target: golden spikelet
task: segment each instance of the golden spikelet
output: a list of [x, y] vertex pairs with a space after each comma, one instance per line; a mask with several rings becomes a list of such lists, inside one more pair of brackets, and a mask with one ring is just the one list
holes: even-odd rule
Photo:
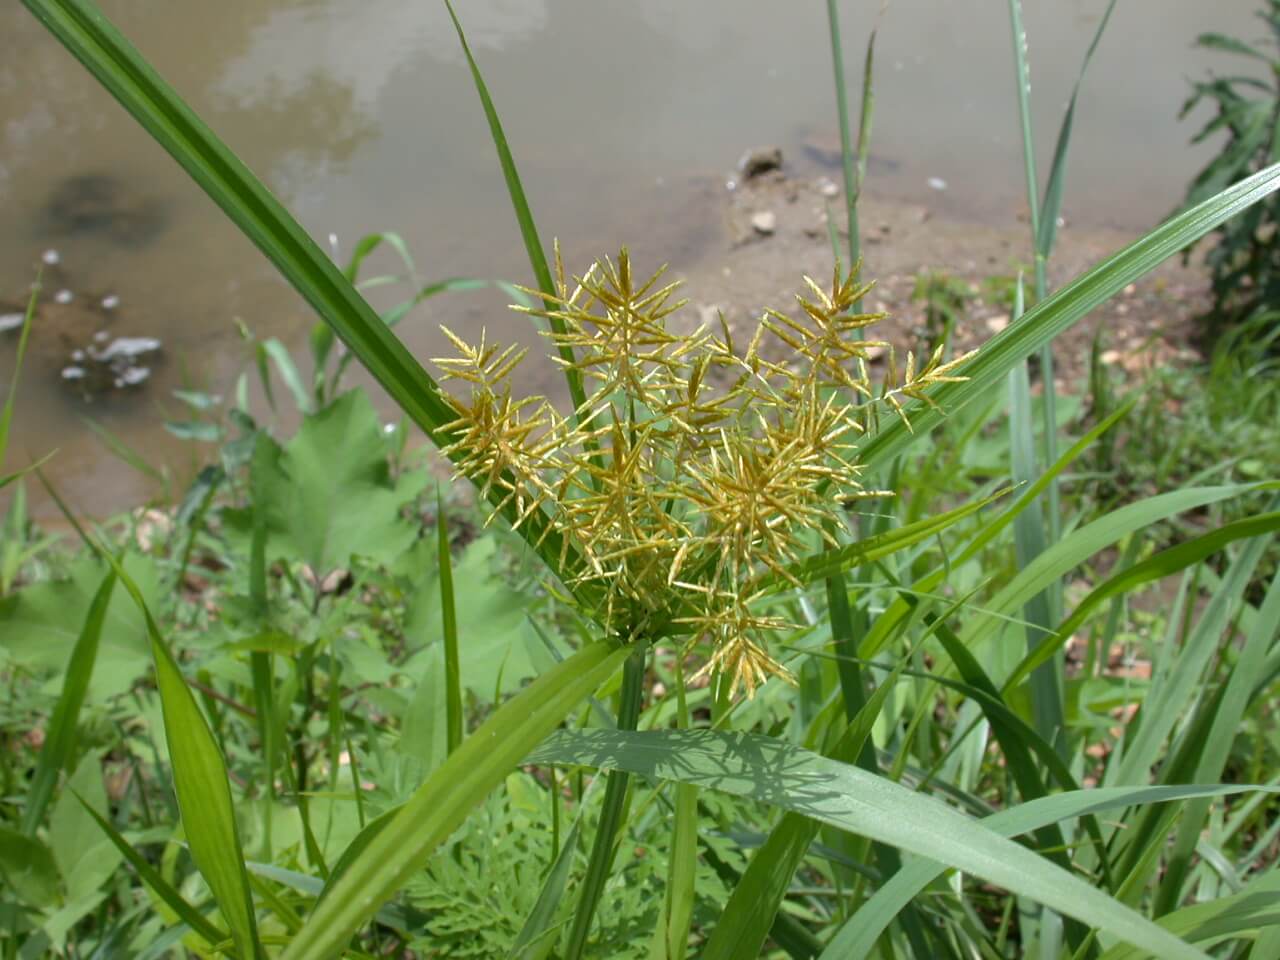
[[[963, 378], [954, 373], [967, 356], [944, 363], [938, 351], [918, 369], [911, 353], [900, 375], [891, 349], [888, 375], [877, 389], [867, 371], [868, 348], [889, 345], [862, 339], [862, 331], [884, 315], [851, 312], [872, 286], [836, 269], [829, 290], [806, 278], [797, 316], [766, 310], [743, 353], [722, 316], [718, 335], [701, 328], [685, 335], [669, 330], [667, 320], [687, 301], [673, 299], [679, 284], [660, 285], [662, 270], [637, 283], [628, 253], [598, 262], [580, 279], [567, 280], [556, 248], [556, 294], [540, 293], [544, 308], [516, 308], [553, 320], [556, 361], [576, 371], [591, 388], [583, 407], [564, 418], [541, 396], [513, 401], [510, 381], [525, 352], [486, 343], [473, 347], [445, 329], [458, 355], [436, 360], [446, 379], [465, 385], [470, 396], [451, 401], [457, 413], [448, 450], [462, 472], [515, 508], [519, 523], [540, 510], [546, 531], [554, 530], [583, 561], [570, 580], [595, 586], [596, 617], [610, 633], [631, 640], [682, 632], [712, 648], [698, 675], [723, 674], [749, 697], [771, 676], [791, 677], [765, 649], [770, 636], [790, 625], [760, 609], [766, 602], [748, 586], [767, 571], [795, 583], [788, 569], [818, 542], [836, 543], [830, 530], [844, 526], [846, 503], [886, 491], [867, 491], [859, 482], [856, 443], [876, 405], [885, 405], [906, 420], [903, 397], [930, 404], [929, 387]], [[785, 363], [764, 356], [771, 340], [791, 353]]]

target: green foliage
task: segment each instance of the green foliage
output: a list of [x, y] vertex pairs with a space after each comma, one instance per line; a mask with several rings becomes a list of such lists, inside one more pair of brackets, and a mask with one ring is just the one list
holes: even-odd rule
[[911, 297], [913, 301], [924, 305], [924, 322], [919, 334], [923, 343], [922, 352], [930, 353], [941, 345], [948, 353], [957, 324], [963, 322], [968, 305], [976, 296], [967, 282], [943, 271], [931, 270], [917, 275]]
[[[701, 381], [712, 362], [677, 362], [703, 349], [756, 388], [795, 381], [797, 365], [703, 340], [662, 340], [655, 371], [608, 383], [597, 410], [536, 411], [566, 460], [531, 459], [519, 416], [485, 439], [482, 422], [510, 393], [449, 400], [357, 292], [360, 259], [381, 242], [405, 252], [392, 234], [362, 243], [341, 271], [87, 0], [23, 0], [188, 171], [317, 309], [310, 383], [279, 344], [255, 344], [252, 358], [266, 386], [274, 370], [304, 416], [296, 436], [282, 443], [252, 417], [242, 389], [233, 408], [187, 393], [186, 437], [219, 445], [159, 531], [129, 517], [81, 534], [91, 549], [74, 556], [49, 546], [19, 508], [0, 601], [0, 778], [0, 948], [6, 960], [43, 954], [321, 958], [376, 955], [485, 956], [695, 956], [734, 939], [719, 918], [746, 912], [766, 955], [960, 957], [1138, 955], [1196, 958], [1274, 953], [1278, 922], [1257, 900], [1275, 892], [1279, 578], [1262, 573], [1279, 521], [1272, 513], [1240, 520], [1154, 554], [1153, 526], [1277, 489], [1267, 460], [1242, 484], [1196, 475], [1111, 504], [1072, 488], [1060, 517], [1052, 494], [1059, 477], [1136, 407], [1111, 411], [1066, 453], [1034, 466], [1032, 402], [1018, 383], [1013, 437], [999, 427], [1004, 379], [1079, 319], [1163, 259], [1275, 193], [1280, 171], [1271, 167], [1204, 200], [1047, 297], [929, 395], [902, 391], [902, 417], [860, 420], [851, 461], [806, 449], [811, 471], [830, 474], [854, 461], [877, 481], [874, 505], [837, 503], [838, 484], [723, 483], [736, 464], [787, 460], [768, 429], [729, 439], [671, 428], [682, 389], [692, 417], [709, 415]], [[795, 684], [756, 682], [752, 699], [735, 699], [724, 677], [685, 682], [713, 661], [687, 617], [627, 618], [675, 595], [681, 497], [695, 485], [650, 461], [639, 486], [628, 471], [663, 427], [697, 441], [709, 500], [725, 490], [773, 528], [707, 539], [681, 586], [714, 611], [726, 542], [752, 583], [733, 600]], [[559, 351], [584, 381], [645, 361], [614, 345], [602, 365], [590, 327], [621, 329], [664, 309], [633, 289], [626, 266], [590, 291], [612, 314], [553, 284], [491, 95], [468, 55]], [[402, 429], [386, 433], [367, 398], [338, 392], [344, 360], [358, 358], [428, 437], [477, 480], [485, 506], [454, 493], [446, 510], [423, 495], [432, 456], [407, 450]], [[838, 282], [800, 307], [824, 332], [848, 333], [858, 289]], [[1051, 250], [1073, 99], [1035, 236], [1038, 274]], [[833, 359], [814, 328], [771, 313], [769, 330], [813, 362]], [[862, 408], [867, 373], [843, 371], [808, 409]], [[1010, 535], [1047, 491], [1051, 520], [1035, 551], [1018, 550]], [[481, 345], [453, 367], [499, 382], [512, 357]], [[1045, 667], [1063, 697], [1051, 729], [1036, 727], [1036, 677]], [[628, 576], [615, 619], [600, 610], [611, 570]], [[1064, 597], [1023, 622], [1024, 607], [1058, 582]], [[1016, 446], [1022, 490], [1002, 497]], [[792, 513], [822, 498], [819, 523], [801, 523]], [[1042, 441], [1060, 424], [1046, 395]], [[856, 359], [858, 345], [833, 337], [840, 358]], [[109, 568], [124, 588], [104, 598]], [[1015, 57], [1025, 95], [1026, 49]]]
[[[1221, 151], [1195, 176], [1187, 191], [1187, 204], [1194, 204], [1279, 159], [1280, 139], [1280, 1], [1265, 0], [1258, 14], [1269, 30], [1268, 44], [1262, 46], [1212, 32], [1199, 37], [1196, 44], [1203, 49], [1233, 55], [1242, 70], [1193, 82], [1192, 91], [1180, 112], [1184, 118], [1205, 103], [1215, 112], [1193, 138], [1194, 144], [1223, 138]], [[1206, 258], [1210, 271], [1215, 305], [1204, 321], [1210, 337], [1257, 314], [1269, 311], [1280, 299], [1280, 241], [1276, 240], [1280, 221], [1280, 201], [1271, 198], [1219, 227]], [[1267, 325], [1276, 330], [1277, 322], [1274, 316]]]

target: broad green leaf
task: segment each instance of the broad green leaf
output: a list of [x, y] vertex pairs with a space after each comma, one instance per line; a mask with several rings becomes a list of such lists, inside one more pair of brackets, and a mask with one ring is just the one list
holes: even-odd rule
[[305, 417], [296, 435], [281, 450], [263, 434], [259, 439], [252, 466], [252, 479], [257, 508], [264, 514], [270, 537], [270, 550], [305, 561], [318, 576], [349, 565], [354, 554], [389, 563], [405, 551], [418, 536], [415, 526], [400, 516], [400, 508], [416, 491], [397, 487], [390, 474], [380, 423], [366, 392], [351, 391], [317, 413]]
[[[527, 618], [531, 602], [529, 596], [512, 588], [495, 568], [496, 542], [493, 537], [483, 537], [470, 543], [462, 554], [453, 560], [451, 571], [456, 588], [454, 593], [460, 679], [463, 688], [484, 702], [492, 698], [500, 680], [503, 693], [516, 691], [522, 682], [535, 675], [540, 643]], [[430, 572], [417, 588], [406, 617], [406, 633], [414, 644], [424, 644], [426, 648], [414, 656], [407, 665], [411, 673], [418, 669], [419, 660], [429, 661], [419, 674], [446, 667], [442, 652], [446, 647], [444, 621], [440, 607], [442, 589], [438, 570], [427, 567]], [[414, 556], [427, 552], [419, 547]], [[440, 652], [431, 650], [439, 644]]]
[[[67, 579], [46, 581], [28, 587], [0, 601], [0, 645], [6, 647], [16, 662], [35, 672], [62, 673], [70, 661], [108, 567], [86, 552], [72, 562]], [[100, 701], [126, 692], [148, 670], [149, 662], [143, 619], [129, 598], [118, 592], [111, 599], [104, 616], [97, 660], [90, 680], [87, 700]], [[128, 552], [122, 562], [149, 605], [156, 605], [162, 595], [159, 571], [153, 558]]]
[[[980, 821], [987, 829], [1003, 837], [1016, 837], [1068, 819], [1131, 807], [1201, 797], [1221, 797], [1257, 789], [1275, 792], [1274, 788], [1237, 786], [1189, 787], [1164, 786], [1096, 788], [1059, 794], [1034, 800], [991, 815]], [[839, 929], [822, 954], [819, 960], [844, 960], [849, 957], [870, 956], [875, 944], [894, 917], [935, 879], [946, 872], [947, 867], [934, 860], [923, 858], [906, 864], [900, 873], [891, 878]], [[1156, 941], [1144, 940], [1135, 945], [1152, 945]]]
[[75, 902], [90, 896], [115, 872], [123, 857], [86, 811], [85, 804], [106, 810], [108, 803], [102, 776], [100, 756], [91, 751], [84, 756], [53, 809], [49, 832], [50, 846], [64, 881], [68, 901]]
[[541, 740], [621, 665], [631, 650], [608, 643], [595, 643], [557, 665], [495, 711], [409, 799], [392, 822], [379, 832], [349, 866], [283, 954], [283, 960], [325, 960], [339, 955], [354, 931], [406, 882], [467, 815]]
[[55, 906], [59, 899], [59, 875], [57, 865], [49, 848], [37, 838], [30, 837], [4, 826], [0, 826], [0, 880], [21, 901], [33, 907], [43, 909]]
[[781, 741], [756, 735], [721, 733], [709, 730], [632, 732], [594, 730], [559, 732], [529, 756], [525, 762], [575, 764], [625, 770], [648, 777], [675, 780], [746, 797], [783, 808], [941, 862], [973, 874], [1129, 942], [1159, 949], [1168, 960], [1205, 960], [1205, 955], [1084, 881], [937, 800], [860, 769], [825, 758]]
[[928, 434], [942, 421], [944, 411], [952, 414], [971, 401], [988, 394], [1013, 367], [1079, 321], [1084, 316], [1167, 259], [1235, 215], [1280, 189], [1280, 163], [1268, 168], [1177, 215], [1036, 304], [1023, 318], [992, 338], [957, 373], [968, 377], [967, 381], [942, 385], [930, 395], [940, 411], [919, 402], [906, 409], [913, 426], [911, 431], [896, 419], [861, 448], [860, 461], [869, 467], [888, 462]]
[[62, 690], [50, 720], [44, 743], [28, 790], [22, 823], [24, 833], [34, 837], [56, 785], [60, 772], [68, 766], [75, 750], [78, 717], [87, 693], [96, 662], [103, 624], [115, 583], [115, 572], [108, 572], [92, 601], [79, 637], [66, 666]]

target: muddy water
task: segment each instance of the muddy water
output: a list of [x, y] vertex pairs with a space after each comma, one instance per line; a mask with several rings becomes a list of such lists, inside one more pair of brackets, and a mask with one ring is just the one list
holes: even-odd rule
[[[154, 494], [155, 485], [109, 455], [83, 422], [90, 416], [153, 461], [183, 472], [199, 452], [160, 429], [162, 416], [182, 414], [170, 391], [183, 385], [228, 393], [247, 360], [234, 322], [285, 341], [301, 357], [311, 319], [302, 303], [165, 156], [16, 3], [0, 8], [0, 304], [21, 300], [44, 250], [56, 249], [62, 259], [52, 285], [76, 298], [40, 319], [23, 379], [9, 465], [59, 448], [50, 470], [79, 508], [103, 514]], [[824, 4], [817, 3], [578, 0], [465, 0], [460, 10], [499, 106], [544, 234], [563, 236], [574, 262], [627, 242], [644, 258], [671, 260], [676, 268], [726, 253], [718, 193], [744, 146], [776, 142], [799, 173], [817, 170], [802, 144], [831, 140], [834, 124]], [[473, 89], [441, 4], [422, 0], [225, 0], [215, 3], [100, 0], [103, 9], [318, 238], [334, 235], [342, 252], [368, 231], [394, 230], [405, 236], [424, 279], [458, 275], [526, 279], [527, 269]], [[1005, 4], [996, 0], [895, 0], [879, 22], [874, 194], [928, 204], [941, 215], [1011, 221], [1023, 196]], [[1188, 49], [1199, 31], [1258, 35], [1249, 0], [1123, 0], [1080, 99], [1065, 213], [1075, 223], [1142, 228], [1169, 212], [1206, 153], [1186, 146], [1192, 128], [1175, 120], [1187, 83], [1213, 61]], [[1027, 0], [1035, 106], [1046, 164], [1061, 110], [1105, 0]], [[147, 385], [90, 403], [57, 381], [69, 350], [101, 330], [109, 336], [159, 337], [165, 354]], [[435, 322], [524, 335], [496, 295], [457, 294], [422, 307], [400, 328], [414, 350], [429, 357], [440, 347]], [[109, 181], [115, 205], [101, 217], [71, 217], [54, 200], [72, 177]], [[874, 0], [843, 3], [850, 77], [856, 77]], [[13, 375], [13, 337], [0, 333], [0, 383]], [[397, 301], [405, 287], [372, 291], [380, 306]], [[120, 298], [112, 312], [90, 307], [106, 295]], [[372, 263], [373, 273], [395, 268], [385, 257]]]

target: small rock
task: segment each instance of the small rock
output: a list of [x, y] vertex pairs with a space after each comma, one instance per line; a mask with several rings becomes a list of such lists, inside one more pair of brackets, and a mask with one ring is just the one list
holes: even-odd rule
[[116, 380], [117, 387], [134, 386], [144, 383], [150, 376], [151, 372], [149, 368], [140, 366], [125, 367]]
[[25, 313], [15, 311], [13, 312], [0, 312], [0, 333], [6, 332], [18, 329], [23, 326], [25, 319]]
[[86, 375], [87, 371], [82, 367], [74, 365], [68, 365], [62, 369], [61, 374], [62, 379], [69, 381], [74, 381], [83, 379]]
[[55, 266], [59, 264], [61, 260], [60, 253], [55, 249], [47, 249], [42, 255], [41, 259], [44, 264], [51, 266]]
[[834, 198], [840, 195], [842, 189], [835, 183], [827, 178], [822, 178], [819, 182], [819, 189], [823, 197]]
[[1135, 284], [1131, 283], [1124, 287], [1123, 294], [1130, 297], [1136, 293], [1137, 289]]
[[105, 330], [100, 330], [95, 333], [93, 338], [95, 343], [106, 343], [110, 338], [110, 333]]
[[122, 337], [114, 340], [100, 353], [95, 358], [100, 361], [107, 362], [118, 359], [125, 359], [132, 360], [157, 351], [161, 348], [161, 343], [157, 338], [143, 337]]
[[1121, 353], [1117, 350], [1112, 349], [1104, 352], [1100, 355], [1100, 361], [1106, 365], [1114, 365], [1121, 360]]
[[738, 171], [748, 180], [776, 170], [780, 170], [782, 165], [782, 151], [780, 147], [770, 146], [749, 149], [743, 154], [738, 163]]
[[758, 233], [763, 234], [766, 238], [778, 228], [778, 216], [771, 210], [763, 210], [755, 214], [751, 214], [751, 227]]
[[939, 177], [930, 177], [927, 181], [928, 186], [932, 189], [938, 191], [943, 191], [947, 190], [948, 186], [947, 182], [943, 179]]
[[119, 295], [110, 294], [103, 297], [100, 302], [101, 308], [109, 311], [118, 308], [120, 301]]
[[753, 215], [750, 222], [754, 230], [761, 235], [771, 235], [776, 231], [777, 225], [777, 217], [772, 211], [761, 211]]
[[863, 351], [868, 362], [875, 363], [882, 361], [886, 354], [886, 348], [881, 345], [869, 345]]
[[998, 333], [1006, 329], [1009, 323], [1009, 315], [999, 315], [988, 318], [985, 323], [988, 330], [994, 334]]
[[71, 303], [74, 298], [74, 294], [69, 289], [62, 289], [57, 292], [54, 297], [54, 301], [59, 304], [65, 305]]

